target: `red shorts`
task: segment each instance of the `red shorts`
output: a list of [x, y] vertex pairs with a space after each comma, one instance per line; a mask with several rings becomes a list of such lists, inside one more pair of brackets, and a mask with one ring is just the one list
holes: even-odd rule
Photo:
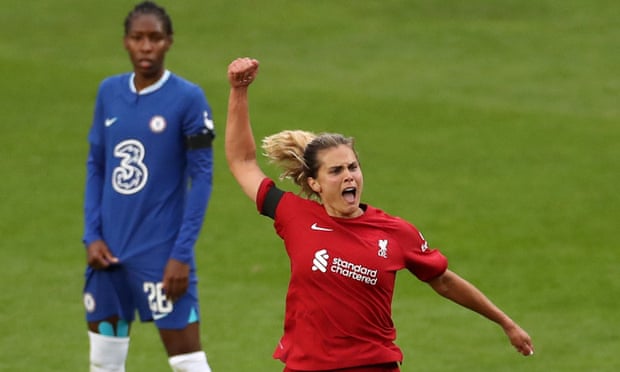
[[[399, 365], [396, 361], [391, 363], [387, 363], [374, 365], [354, 367], [339, 369], [319, 371], [311, 371], [314, 372], [400, 372]], [[307, 371], [295, 370], [285, 367], [283, 372], [305, 372]]]

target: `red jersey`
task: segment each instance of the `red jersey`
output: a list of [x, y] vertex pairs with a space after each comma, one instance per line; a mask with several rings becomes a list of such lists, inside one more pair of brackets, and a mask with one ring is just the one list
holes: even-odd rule
[[447, 269], [447, 260], [438, 250], [429, 248], [424, 238], [412, 224], [370, 206], [362, 205], [363, 215], [355, 218], [337, 218], [329, 216], [321, 204], [278, 189], [270, 179], [264, 179], [257, 194], [257, 208], [261, 213], [273, 218], [277, 234], [283, 239], [290, 261], [291, 273], [286, 302], [284, 333], [273, 355], [294, 370], [325, 370], [402, 361], [402, 352], [394, 342], [396, 333], [391, 316], [391, 307], [396, 271], [406, 268], [424, 282], [441, 275]]

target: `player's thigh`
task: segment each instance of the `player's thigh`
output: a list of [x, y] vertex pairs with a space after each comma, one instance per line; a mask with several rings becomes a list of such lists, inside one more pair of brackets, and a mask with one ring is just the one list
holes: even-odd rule
[[[98, 331], [97, 326], [102, 321], [108, 322], [112, 324], [116, 327], [119, 320], [123, 320], [126, 325], [133, 321], [135, 307], [133, 297], [129, 288], [127, 277], [123, 270], [115, 268], [108, 270], [89, 270], [86, 275], [86, 279], [84, 287], [83, 296], [86, 313], [86, 319], [89, 324], [89, 330]], [[91, 324], [96, 328], [91, 330]]]
[[199, 322], [189, 323], [184, 329], [158, 329], [163, 343], [169, 357], [177, 355], [190, 353], [200, 351], [202, 350], [200, 339], [200, 325]]

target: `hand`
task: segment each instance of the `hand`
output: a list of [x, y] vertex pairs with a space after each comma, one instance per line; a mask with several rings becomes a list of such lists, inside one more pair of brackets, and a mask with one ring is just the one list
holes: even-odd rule
[[515, 348], [518, 352], [525, 356], [530, 356], [534, 354], [534, 350], [530, 336], [524, 331], [521, 327], [514, 323], [513, 323], [504, 328], [504, 331], [510, 340], [511, 343]]
[[175, 259], [169, 259], [164, 271], [164, 275], [162, 280], [163, 284], [163, 289], [167, 299], [173, 302], [180, 298], [187, 290], [189, 286], [189, 277], [190, 267], [189, 265]]
[[90, 244], [87, 248], [87, 264], [91, 267], [95, 269], [103, 269], [108, 268], [111, 264], [115, 264], [119, 262], [118, 258], [113, 255], [109, 249], [106, 243], [102, 240], [96, 240]]
[[228, 68], [228, 79], [232, 88], [247, 87], [253, 82], [257, 75], [259, 66], [259, 62], [255, 59], [247, 58], [238, 58], [231, 62]]

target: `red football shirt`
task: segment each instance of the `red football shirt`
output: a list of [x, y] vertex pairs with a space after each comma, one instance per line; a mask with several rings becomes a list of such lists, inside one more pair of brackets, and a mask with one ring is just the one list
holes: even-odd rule
[[[429, 249], [426, 241], [413, 225], [404, 220], [363, 204], [364, 214], [359, 217], [350, 219], [330, 217], [320, 203], [300, 197], [290, 192], [279, 192], [276, 198], [269, 191], [276, 187], [271, 179], [264, 179], [257, 194], [257, 207], [260, 212], [274, 218], [274, 226], [278, 235], [283, 239], [290, 261], [291, 273], [286, 302], [284, 333], [273, 355], [284, 362], [289, 368], [299, 370], [325, 370], [402, 361], [402, 352], [394, 343], [396, 333], [391, 316], [391, 307], [396, 271], [406, 268], [424, 282], [443, 274], [447, 267], [447, 260], [437, 249]], [[274, 212], [265, 212], [264, 204], [270, 204]]]

